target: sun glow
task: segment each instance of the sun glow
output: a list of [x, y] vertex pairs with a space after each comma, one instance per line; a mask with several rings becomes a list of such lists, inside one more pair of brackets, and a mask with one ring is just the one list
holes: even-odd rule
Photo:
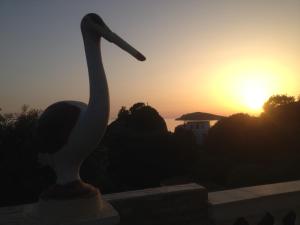
[[242, 99], [241, 100], [244, 105], [248, 108], [253, 111], [261, 111], [264, 103], [268, 98], [269, 97], [268, 90], [268, 86], [262, 81], [264, 80], [255, 79], [251, 79], [253, 80], [246, 80], [246, 82], [242, 82], [245, 84], [241, 84], [241, 95]]
[[276, 60], [254, 60], [249, 59], [245, 60], [242, 60], [227, 62], [217, 71], [217, 80], [215, 80], [215, 95], [221, 105], [229, 111], [241, 112], [253, 114], [258, 114], [263, 111], [263, 104], [267, 101], [269, 97], [275, 94], [282, 93], [289, 94], [295, 92], [293, 91], [295, 84], [294, 80], [291, 76], [292, 72], [288, 67], [281, 63], [276, 62]]

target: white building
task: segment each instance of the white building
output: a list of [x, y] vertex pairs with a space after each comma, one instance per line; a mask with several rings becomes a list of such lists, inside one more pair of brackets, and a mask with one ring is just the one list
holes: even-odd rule
[[181, 125], [182, 128], [187, 130], [191, 130], [194, 134], [196, 138], [197, 144], [202, 144], [204, 139], [208, 132], [211, 126], [210, 125], [210, 121], [208, 120], [194, 120], [192, 121], [185, 121], [183, 125]]

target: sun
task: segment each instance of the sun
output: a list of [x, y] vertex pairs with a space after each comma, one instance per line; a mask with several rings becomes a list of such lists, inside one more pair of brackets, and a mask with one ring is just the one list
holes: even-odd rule
[[240, 100], [244, 107], [249, 109], [251, 111], [258, 112], [262, 111], [263, 104], [266, 102], [269, 96], [269, 87], [264, 81], [264, 79], [258, 78], [256, 76], [252, 76], [252, 77], [243, 80], [243, 81], [240, 85], [240, 89], [239, 91], [241, 99]]
[[295, 93], [299, 88], [294, 76], [294, 73], [287, 64], [271, 57], [246, 57], [244, 58], [228, 60], [219, 66], [217, 70], [214, 73], [216, 74], [213, 85], [214, 97], [219, 105], [229, 112], [237, 112], [247, 113], [251, 115], [259, 115], [263, 110], [263, 105], [272, 95], [280, 93]]
[[262, 110], [263, 105], [265, 102], [268, 96], [265, 89], [259, 86], [253, 86], [249, 85], [243, 90], [242, 94], [243, 98], [242, 101], [246, 107], [247, 107], [251, 110], [255, 111], [259, 111]]

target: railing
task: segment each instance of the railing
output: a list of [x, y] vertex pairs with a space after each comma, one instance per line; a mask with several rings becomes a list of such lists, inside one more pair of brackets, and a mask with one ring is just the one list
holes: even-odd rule
[[[111, 194], [102, 196], [120, 213], [121, 225], [175, 225], [261, 225], [292, 225], [299, 224], [297, 217], [300, 212], [300, 181], [288, 182], [242, 188], [208, 193], [206, 189], [197, 184], [191, 184], [170, 186], [134, 191]], [[22, 224], [22, 212], [31, 205], [25, 205], [21, 206], [0, 208], [0, 225], [15, 224]]]
[[221, 225], [238, 225], [247, 224], [254, 225], [258, 224], [260, 225], [299, 224], [295, 216], [300, 213], [300, 181], [291, 181], [293, 182], [288, 182], [264, 185], [228, 190], [208, 193], [208, 198], [211, 206], [210, 209], [210, 216], [213, 220], [214, 224]]

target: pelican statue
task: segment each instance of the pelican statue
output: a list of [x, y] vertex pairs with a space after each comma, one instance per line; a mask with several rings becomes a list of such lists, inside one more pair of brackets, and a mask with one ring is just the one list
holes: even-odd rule
[[81, 165], [85, 158], [90, 155], [100, 141], [104, 134], [108, 123], [109, 115], [109, 92], [105, 73], [102, 62], [100, 44], [102, 38], [117, 45], [122, 49], [127, 52], [140, 61], [144, 61], [145, 57], [116, 34], [112, 32], [109, 28], [97, 14], [90, 13], [84, 16], [81, 22], [81, 28], [85, 50], [88, 70], [90, 95], [88, 104], [76, 101], [63, 101], [52, 104], [45, 110], [38, 121], [37, 130], [37, 136], [43, 146], [40, 152], [40, 158], [49, 158], [48, 163], [54, 170], [57, 177], [56, 186], [63, 187], [78, 181], [81, 182], [79, 173]]

